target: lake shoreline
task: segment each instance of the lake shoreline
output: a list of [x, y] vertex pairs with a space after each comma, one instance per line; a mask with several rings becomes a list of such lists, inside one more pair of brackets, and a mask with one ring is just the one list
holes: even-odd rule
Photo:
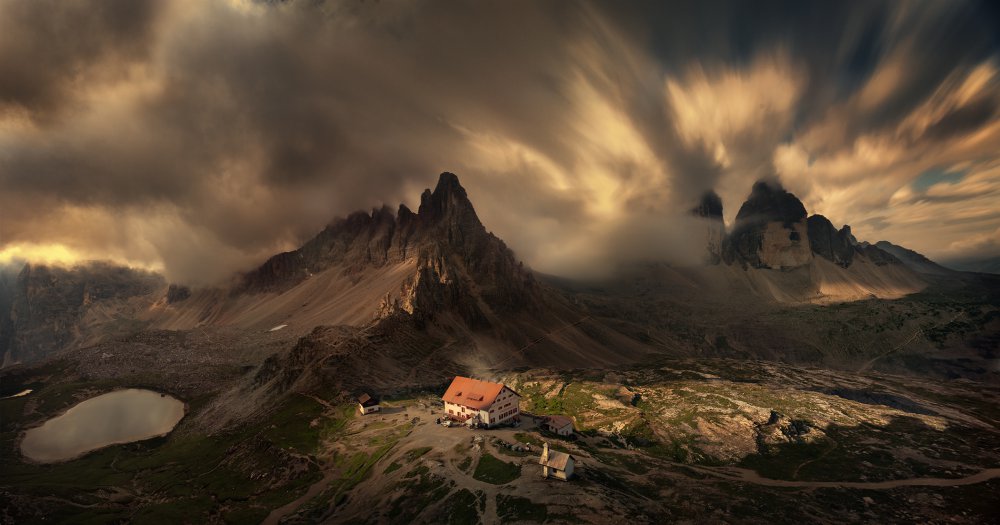
[[[169, 394], [145, 388], [119, 388], [84, 399], [47, 418], [39, 424], [24, 430], [19, 438], [17, 447], [23, 462], [32, 464], [47, 465], [73, 461], [93, 452], [113, 446], [141, 442], [163, 437], [172, 433], [189, 414], [189, 403]], [[78, 452], [62, 454], [59, 450], [81, 448]], [[70, 442], [76, 434], [80, 443], [76, 447]], [[88, 424], [94, 426], [89, 430], [84, 427]], [[44, 434], [47, 427], [50, 435]], [[165, 427], [166, 431], [155, 431]], [[100, 437], [102, 432], [108, 437]]]

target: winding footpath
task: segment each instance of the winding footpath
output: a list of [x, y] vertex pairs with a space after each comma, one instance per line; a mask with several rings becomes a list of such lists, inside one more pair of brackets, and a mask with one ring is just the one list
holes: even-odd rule
[[[871, 359], [864, 364], [858, 369], [857, 373], [862, 373], [872, 368], [872, 367], [877, 361], [898, 351], [910, 344], [918, 337], [924, 334], [924, 330], [919, 326], [911, 335], [908, 339]], [[945, 326], [953, 322], [963, 315], [964, 315], [964, 312], [960, 312], [946, 322], [939, 323], [933, 327], [935, 328]]]
[[735, 467], [711, 468], [696, 466], [695, 470], [719, 478], [731, 481], [747, 482], [759, 485], [777, 487], [822, 488], [843, 488], [885, 490], [909, 486], [924, 486], [945, 487], [971, 485], [991, 480], [1000, 477], [1000, 468], [989, 468], [967, 477], [957, 478], [916, 478], [870, 482], [836, 481], [804, 481], [778, 480], [763, 477], [752, 470]]

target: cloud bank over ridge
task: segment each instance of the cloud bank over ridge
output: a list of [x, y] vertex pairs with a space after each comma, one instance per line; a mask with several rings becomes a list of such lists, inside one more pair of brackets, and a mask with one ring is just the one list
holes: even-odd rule
[[163, 270], [173, 280], [201, 284], [219, 281], [309, 237], [334, 217], [361, 208], [414, 202], [440, 171], [458, 172], [483, 220], [531, 266], [553, 274], [579, 273], [627, 258], [677, 257], [686, 250], [680, 218], [708, 188], [721, 193], [730, 222], [755, 179], [775, 176], [812, 211], [851, 225], [862, 239], [888, 239], [936, 257], [996, 251], [1000, 219], [1000, 88], [996, 11], [987, 3], [944, 2], [686, 3], [503, 3], [304, 1], [275, 2], [105, 1], [65, 2], [0, 2], [0, 256], [70, 261], [80, 258], [108, 258]]

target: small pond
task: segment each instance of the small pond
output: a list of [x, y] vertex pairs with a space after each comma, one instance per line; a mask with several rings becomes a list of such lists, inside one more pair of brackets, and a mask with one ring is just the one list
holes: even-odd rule
[[184, 403], [170, 396], [149, 390], [137, 389], [127, 389], [108, 393], [80, 402], [62, 414], [47, 421], [40, 426], [27, 431], [21, 443], [21, 451], [27, 458], [40, 462], [53, 462], [67, 460], [109, 445], [127, 443], [164, 435], [170, 432], [184, 416], [185, 408]]

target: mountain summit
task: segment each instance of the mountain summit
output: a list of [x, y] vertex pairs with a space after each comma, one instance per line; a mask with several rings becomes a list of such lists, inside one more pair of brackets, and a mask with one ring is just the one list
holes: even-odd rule
[[[539, 280], [517, 260], [513, 252], [481, 223], [467, 191], [454, 173], [441, 173], [434, 188], [423, 190], [416, 213], [404, 205], [355, 212], [335, 220], [298, 249], [273, 256], [226, 287], [191, 290], [170, 285], [157, 276], [126, 272], [60, 271], [29, 267], [22, 279], [7, 278], [0, 297], [0, 353], [7, 349], [8, 362], [35, 360], [64, 347], [91, 344], [134, 329], [184, 331], [217, 327], [247, 333], [268, 333], [277, 338], [311, 337], [317, 327], [329, 327], [318, 340], [344, 340], [340, 331], [348, 326], [353, 336], [379, 326], [412, 336], [427, 352], [447, 342], [450, 353], [476, 367], [515, 362], [587, 366], [596, 362], [621, 363], [647, 352], [648, 329], [623, 330], [623, 324], [600, 319], [622, 309], [588, 293], [579, 298], [557, 288], [566, 282], [544, 276]], [[726, 236], [721, 198], [709, 191], [689, 212], [703, 236], [706, 266], [664, 269], [656, 278], [656, 289], [670, 289], [670, 297], [692, 293], [691, 302], [716, 297], [724, 303], [739, 295], [753, 301], [784, 303], [855, 300], [872, 296], [897, 297], [923, 288], [923, 280], [878, 246], [856, 242], [847, 225], [838, 230], [823, 216], [808, 217], [801, 202], [777, 183], [757, 182], [737, 215], [733, 231]], [[625, 317], [645, 320], [649, 313], [638, 312]], [[66, 315], [51, 329], [55, 312]]]
[[744, 266], [779, 269], [800, 267], [808, 264], [812, 257], [807, 238], [806, 211], [800, 200], [776, 182], [758, 181], [753, 186], [750, 194], [739, 210], [733, 231], [728, 238], [724, 252], [724, 259], [728, 264], [738, 263]]
[[457, 176], [446, 172], [441, 174], [434, 190], [427, 189], [423, 192], [417, 214], [402, 204], [395, 216], [386, 206], [369, 213], [357, 212], [334, 222], [299, 249], [274, 256], [257, 269], [244, 275], [237, 290], [242, 293], [281, 292], [333, 267], [340, 267], [348, 274], [395, 265], [411, 264], [415, 273], [397, 290], [386, 293], [378, 310], [379, 317], [401, 312], [424, 317], [443, 310], [456, 310], [470, 326], [484, 327], [489, 325], [490, 311], [515, 311], [531, 306], [529, 298], [536, 286], [531, 273], [523, 268], [506, 245], [483, 226]]

